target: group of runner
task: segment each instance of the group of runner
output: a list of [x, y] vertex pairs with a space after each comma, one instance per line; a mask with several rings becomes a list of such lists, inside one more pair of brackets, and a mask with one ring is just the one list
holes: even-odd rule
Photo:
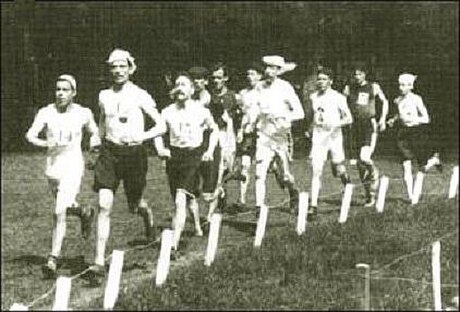
[[[175, 207], [172, 228], [174, 232], [173, 256], [177, 256], [188, 208], [193, 216], [196, 236], [203, 236], [199, 205], [200, 196], [206, 206], [208, 223], [216, 210], [247, 209], [247, 196], [251, 165], [255, 163], [255, 214], [266, 204], [266, 181], [268, 172], [274, 172], [280, 187], [288, 190], [291, 213], [297, 211], [299, 192], [291, 167], [293, 156], [292, 122], [305, 119], [308, 127], [306, 135], [311, 142], [311, 198], [308, 211], [309, 219], [317, 214], [318, 201], [324, 164], [330, 152], [333, 175], [345, 185], [351, 181], [346, 169], [342, 127], [351, 124], [352, 136], [357, 147], [356, 154], [359, 175], [365, 190], [365, 207], [375, 206], [379, 172], [372, 158], [379, 132], [385, 131], [386, 127], [398, 126], [397, 144], [402, 156], [404, 178], [410, 200], [413, 193], [412, 161], [417, 161], [423, 174], [432, 167], [441, 165], [438, 154], [429, 155], [418, 148], [422, 127], [430, 122], [429, 115], [421, 97], [412, 91], [417, 76], [405, 72], [398, 77], [400, 95], [394, 100], [398, 113], [388, 119], [389, 103], [379, 84], [366, 79], [367, 70], [357, 66], [353, 71], [354, 79], [341, 93], [332, 88], [334, 76], [330, 68], [318, 66], [316, 73], [315, 90], [307, 100], [305, 113], [301, 102], [292, 85], [279, 76], [295, 69], [297, 65], [277, 55], [268, 55], [246, 67], [247, 86], [236, 93], [228, 87], [229, 75], [225, 64], [217, 63], [209, 69], [197, 65], [177, 74], [171, 80], [170, 103], [160, 112], [154, 99], [149, 93], [132, 82], [131, 77], [136, 70], [135, 60], [127, 50], [115, 49], [106, 60], [111, 74], [112, 86], [99, 92], [99, 126], [95, 121], [91, 110], [73, 102], [77, 92], [77, 82], [71, 74], [60, 75], [56, 81], [55, 101], [40, 109], [26, 135], [28, 141], [37, 146], [47, 147], [46, 173], [55, 201], [51, 252], [43, 269], [46, 277], [55, 277], [66, 228], [66, 214], [74, 214], [81, 218], [83, 237], [89, 239], [93, 221], [96, 216], [96, 256], [90, 271], [97, 277], [105, 274], [105, 253], [110, 231], [110, 219], [116, 190], [122, 180], [130, 212], [142, 216], [147, 239], [154, 240], [158, 235], [152, 210], [143, 198], [148, 168], [148, 155], [144, 142], [153, 142], [160, 158], [165, 160], [170, 190]], [[98, 154], [94, 169], [94, 191], [98, 193], [98, 210], [76, 202], [85, 166], [81, 146], [84, 129], [90, 133], [90, 149]], [[239, 201], [232, 206], [227, 204], [227, 183], [231, 180], [239, 181]], [[145, 130], [145, 115], [155, 124]], [[381, 114], [377, 116], [376, 102], [382, 103]], [[43, 140], [39, 134], [44, 128], [46, 133]]]

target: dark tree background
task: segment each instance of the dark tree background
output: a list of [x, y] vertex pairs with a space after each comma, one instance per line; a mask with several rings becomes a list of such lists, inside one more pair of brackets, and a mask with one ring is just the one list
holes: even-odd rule
[[[107, 71], [104, 61], [112, 49], [118, 47], [129, 50], [136, 59], [138, 70], [134, 77], [135, 82], [150, 92], [161, 106], [168, 104], [162, 76], [169, 71], [186, 69], [194, 65], [209, 65], [220, 60], [226, 62], [232, 70], [231, 84], [236, 90], [242, 86], [241, 74], [245, 65], [267, 54], [278, 54], [298, 64], [298, 68], [285, 76], [298, 87], [299, 95], [313, 65], [319, 62], [328, 63], [336, 73], [334, 88], [341, 90], [350, 76], [350, 67], [356, 62], [364, 62], [370, 67], [373, 79], [379, 82], [390, 100], [397, 95], [397, 75], [403, 71], [410, 71], [418, 75], [415, 92], [422, 95], [432, 117], [437, 139], [433, 142], [447, 152], [458, 153], [458, 2], [212, 2], [53, 2], [24, 0], [1, 3], [2, 29], [1, 103], [2, 107], [2, 151], [25, 150], [32, 148], [25, 142], [24, 135], [38, 109], [54, 99], [54, 80], [60, 73], [70, 73], [76, 76], [78, 87], [77, 102], [90, 107], [97, 116], [97, 95], [100, 89], [108, 86]], [[382, 136], [382, 149], [391, 152], [390, 143], [395, 139], [389, 134]]]

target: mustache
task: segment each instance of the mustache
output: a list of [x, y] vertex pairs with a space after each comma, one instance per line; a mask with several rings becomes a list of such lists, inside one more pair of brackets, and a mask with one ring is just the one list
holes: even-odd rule
[[170, 90], [169, 95], [172, 97], [176, 97], [178, 95], [185, 95], [185, 94], [181, 89], [177, 88], [174, 88]]

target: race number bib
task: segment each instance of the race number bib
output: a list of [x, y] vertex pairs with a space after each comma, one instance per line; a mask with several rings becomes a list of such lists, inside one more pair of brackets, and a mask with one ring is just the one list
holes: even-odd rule
[[319, 125], [324, 123], [324, 112], [325, 112], [323, 108], [322, 107], [318, 107], [315, 114], [316, 124], [318, 124]]
[[67, 124], [61, 124], [58, 132], [57, 141], [58, 145], [64, 146], [69, 145], [72, 141], [74, 136], [73, 132], [71, 128], [71, 125]]
[[362, 92], [358, 93], [357, 104], [360, 105], [368, 105], [369, 101], [369, 93], [365, 93]]
[[175, 140], [179, 145], [183, 145], [193, 140], [193, 133], [191, 124], [188, 122], [182, 121], [176, 124], [174, 134]]

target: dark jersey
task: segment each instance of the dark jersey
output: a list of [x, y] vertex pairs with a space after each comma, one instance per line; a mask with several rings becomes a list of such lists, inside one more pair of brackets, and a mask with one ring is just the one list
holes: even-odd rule
[[349, 86], [349, 90], [348, 103], [352, 114], [354, 118], [365, 119], [376, 117], [375, 97], [373, 85], [372, 83], [367, 83], [363, 85], [352, 84]]
[[218, 95], [214, 94], [211, 95], [211, 100], [209, 108], [213, 117], [215, 121], [218, 125], [220, 130], [226, 126], [226, 122], [222, 119], [222, 115], [226, 110], [233, 121], [234, 129], [235, 133], [240, 128], [241, 124], [242, 116], [242, 112], [241, 108], [237, 104], [236, 95], [234, 91], [229, 90], [222, 95]]

